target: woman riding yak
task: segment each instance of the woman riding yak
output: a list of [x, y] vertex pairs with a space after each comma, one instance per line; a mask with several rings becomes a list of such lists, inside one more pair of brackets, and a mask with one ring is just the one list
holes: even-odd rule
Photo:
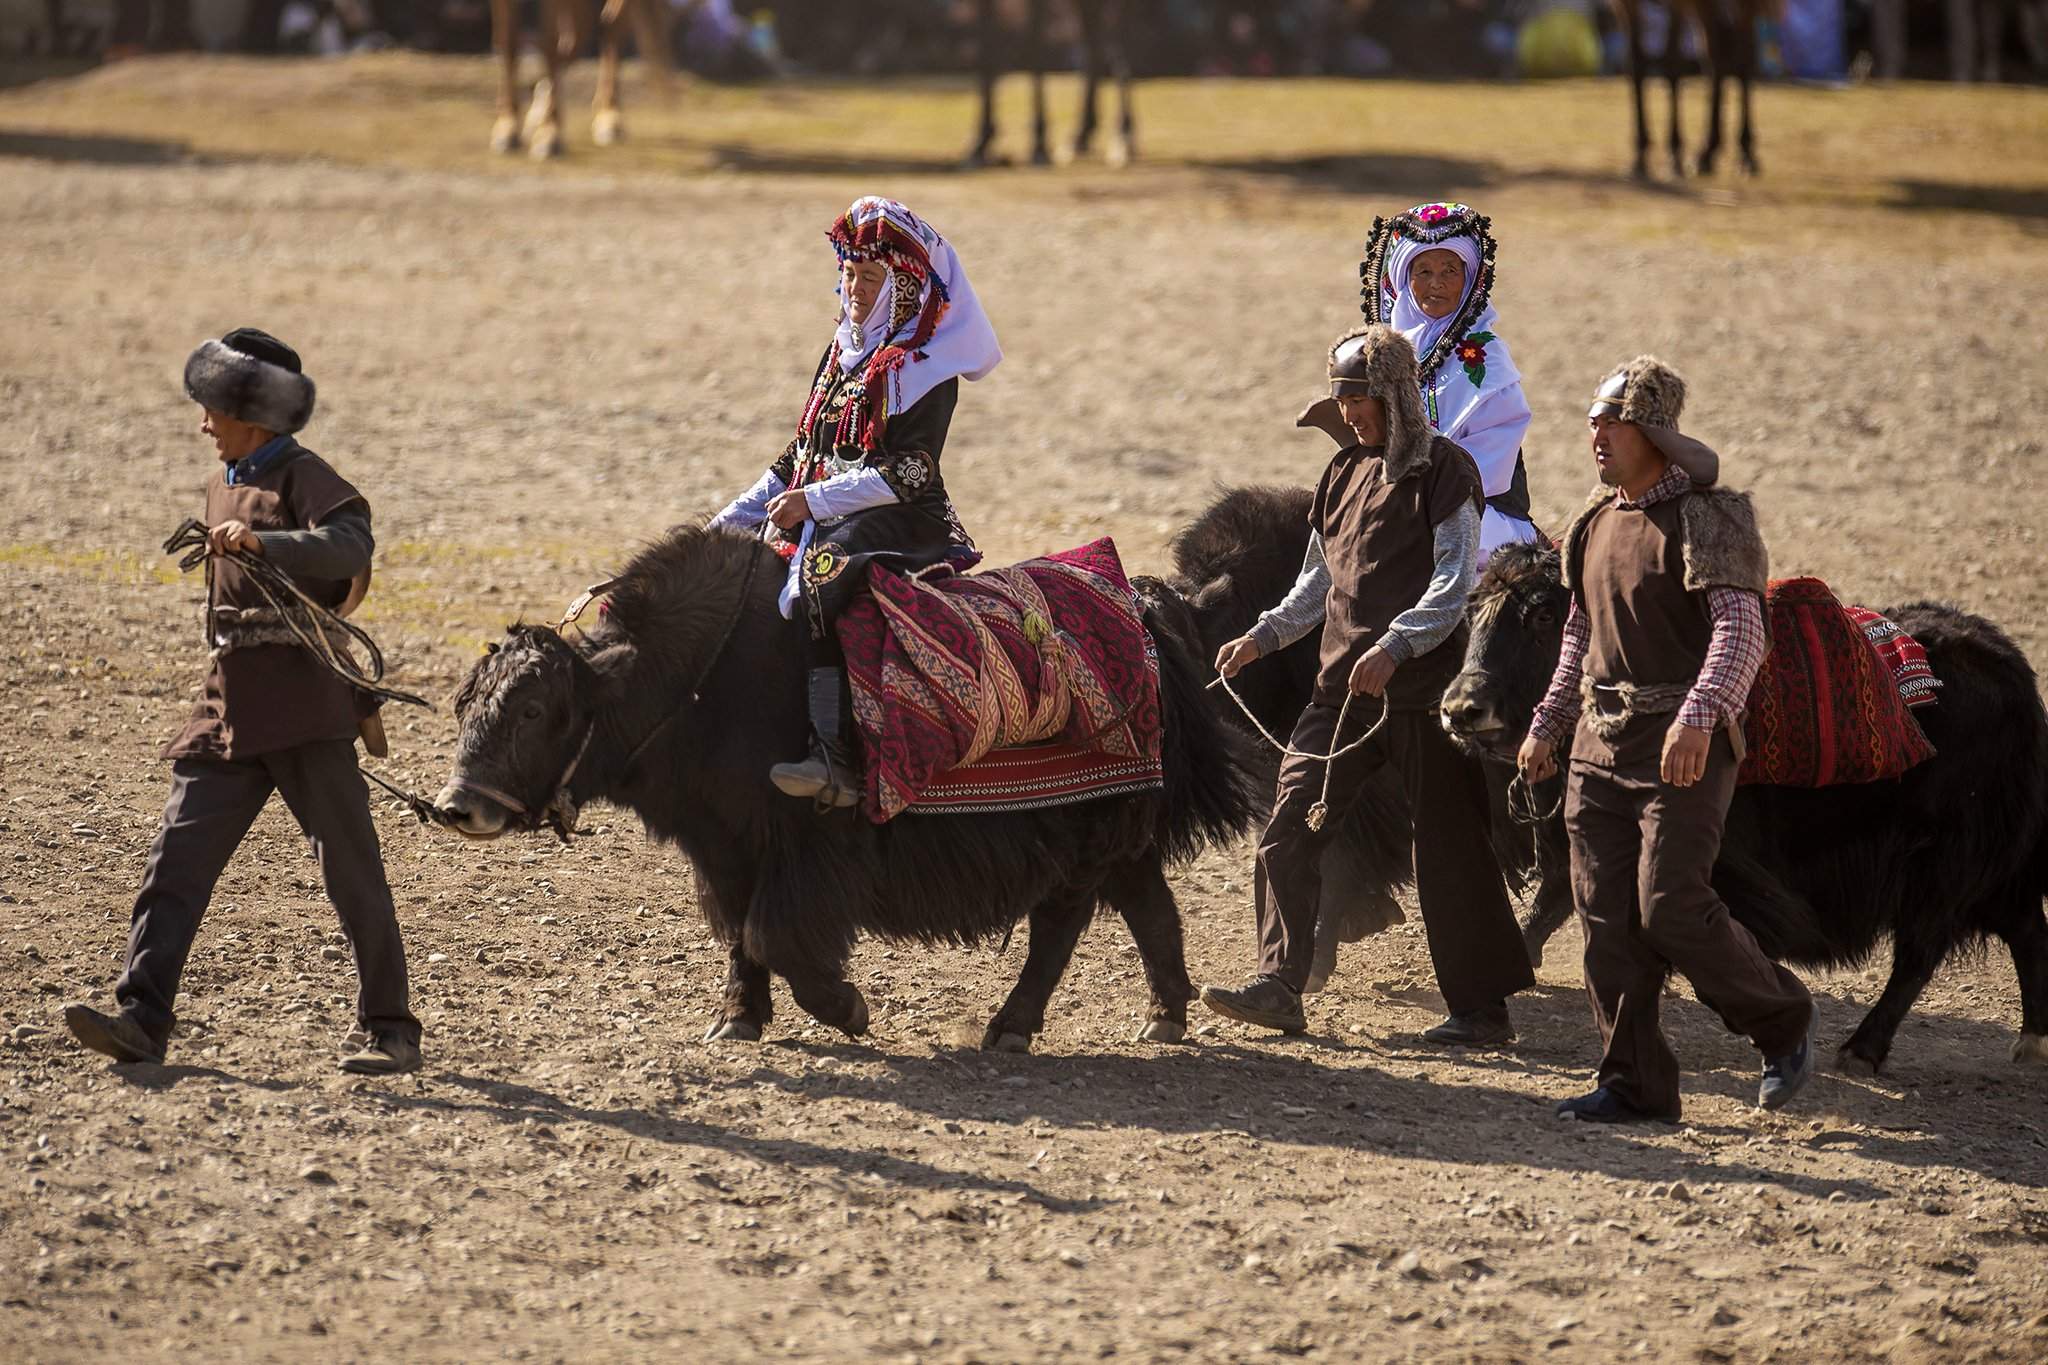
[[935, 230], [897, 201], [864, 196], [827, 229], [839, 261], [840, 310], [835, 333], [825, 349], [793, 440], [760, 480], [712, 519], [711, 526], [759, 530], [791, 564], [780, 598], [781, 612], [805, 630], [811, 743], [804, 762], [774, 764], [769, 776], [784, 794], [814, 799], [821, 810], [850, 807], [859, 801], [861, 775], [850, 744], [851, 719], [843, 658], [834, 627], [841, 610], [865, 587], [868, 566], [878, 561], [905, 572], [944, 562], [964, 571], [981, 559], [946, 494], [938, 465], [958, 397], [959, 379], [982, 379], [1003, 358], [996, 338], [953, 249]]
[[1461, 203], [1428, 203], [1374, 222], [1360, 274], [1367, 322], [1388, 324], [1409, 340], [1418, 357], [1425, 411], [1430, 426], [1468, 452], [1480, 470], [1485, 498], [1478, 553], [1481, 567], [1502, 544], [1536, 539], [1521, 449], [1532, 415], [1506, 344], [1497, 331], [1497, 313], [1491, 302], [1496, 247], [1488, 218]]

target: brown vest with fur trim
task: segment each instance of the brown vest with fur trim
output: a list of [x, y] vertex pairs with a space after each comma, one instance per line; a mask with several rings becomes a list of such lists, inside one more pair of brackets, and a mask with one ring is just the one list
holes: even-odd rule
[[[1428, 461], [1402, 477], [1388, 480], [1380, 447], [1353, 446], [1339, 453], [1324, 473], [1310, 510], [1310, 525], [1322, 539], [1330, 579], [1315, 700], [1324, 705], [1340, 705], [1348, 693], [1351, 670], [1399, 615], [1418, 604], [1434, 573], [1434, 530], [1463, 504], [1483, 505], [1483, 483], [1470, 454], [1441, 435], [1432, 440]], [[1392, 709], [1415, 710], [1434, 706], [1462, 663], [1466, 628], [1462, 623], [1452, 636], [1427, 654], [1400, 665], [1388, 690], [1387, 703]]]
[[[1578, 598], [1590, 629], [1583, 676], [1594, 685], [1624, 683], [1640, 688], [1691, 684], [1704, 664], [1713, 624], [1704, 594], [1686, 588], [1682, 510], [1689, 494], [1641, 508], [1627, 508], [1611, 502], [1594, 513], [1577, 540]], [[1584, 712], [1574, 740], [1573, 756], [1601, 766], [1624, 766], [1661, 757], [1662, 738], [1675, 717], [1670, 710], [1637, 716], [1611, 742], [1594, 733]]]
[[[220, 649], [222, 607], [231, 611], [266, 607], [265, 598], [235, 565], [215, 560], [207, 610], [209, 644], [215, 646], [201, 696], [187, 724], [165, 749], [165, 758], [245, 759], [314, 741], [353, 738], [358, 732], [357, 694], [326, 670], [310, 652], [295, 644], [262, 644]], [[301, 448], [277, 461], [249, 482], [227, 485], [224, 467], [215, 469], [206, 485], [205, 519], [210, 526], [235, 518], [260, 531], [311, 529], [350, 503], [363, 501], [358, 491], [315, 454]], [[310, 597], [333, 609], [349, 596], [348, 580], [295, 580]]]

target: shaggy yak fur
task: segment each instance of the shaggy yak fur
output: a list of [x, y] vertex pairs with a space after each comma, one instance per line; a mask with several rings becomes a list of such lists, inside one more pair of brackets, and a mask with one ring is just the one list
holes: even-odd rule
[[905, 815], [878, 827], [857, 810], [827, 813], [776, 792], [766, 777], [772, 762], [801, 757], [807, 735], [800, 633], [775, 607], [783, 563], [752, 537], [687, 528], [674, 531], [630, 562], [591, 633], [569, 640], [544, 627], [517, 627], [472, 670], [455, 703], [462, 728], [454, 778], [439, 801], [450, 822], [473, 836], [499, 833], [516, 815], [491, 792], [541, 811], [588, 736], [567, 788], [574, 803], [600, 799], [636, 812], [652, 837], [678, 845], [694, 867], [701, 907], [730, 950], [725, 996], [709, 1037], [756, 1039], [770, 1019], [769, 973], [785, 977], [800, 1008], [854, 1036], [867, 1027], [868, 1007], [843, 968], [859, 933], [938, 946], [1004, 939], [1019, 919], [1029, 919], [1029, 945], [1019, 982], [987, 1028], [983, 1045], [1021, 1051], [1042, 1028], [1047, 1001], [1099, 901], [1121, 913], [1147, 970], [1151, 1005], [1140, 1039], [1178, 1041], [1193, 992], [1184, 963], [1180, 917], [1164, 868], [1249, 828], [1253, 793], [1242, 739], [1218, 723], [1201, 691], [1207, 673], [1173, 623], [1179, 609], [1155, 581], [1135, 582], [1159, 651], [1164, 729], [1165, 790], [1022, 813]]
[[[1996, 936], [2010, 947], [2019, 980], [2023, 1014], [2014, 1060], [2048, 1063], [2048, 727], [2032, 668], [1996, 625], [1948, 606], [1916, 602], [1885, 613], [1922, 643], [1943, 686], [1938, 704], [1915, 712], [1938, 754], [1897, 781], [1816, 789], [1746, 786], [1737, 788], [1713, 884], [1772, 956], [1799, 965], [1838, 967], [1862, 963], [1890, 939], [1894, 964], [1886, 990], [1839, 1053], [1844, 1069], [1872, 1073], [1884, 1064], [1901, 1021], [1941, 963], [1955, 951]], [[1446, 727], [1467, 752], [1487, 763], [1497, 792], [1506, 792], [1516, 749], [1555, 668], [1568, 603], [1555, 550], [1519, 544], [1496, 552], [1475, 596], [1465, 668], [1445, 692]], [[1223, 621], [1249, 621], [1283, 594], [1306, 546], [1306, 490], [1245, 489], [1228, 492], [1181, 539], [1202, 542], [1207, 566], [1230, 561], [1232, 573], [1188, 591], [1205, 636], [1241, 633]], [[1523, 928], [1533, 959], [1571, 911], [1568, 852], [1561, 812], [1562, 778], [1529, 795], [1537, 821], [1507, 829], [1496, 804], [1495, 843], [1511, 884], [1534, 885], [1534, 909]], [[1356, 861], [1352, 900], [1385, 892], [1412, 836], [1395, 794], [1391, 804], [1349, 813], [1345, 840], [1372, 853]], [[1314, 659], [1291, 660], [1300, 645], [1239, 675], [1248, 701], [1275, 716], [1307, 704]], [[1228, 539], [1241, 547], [1234, 560], [1215, 543]]]

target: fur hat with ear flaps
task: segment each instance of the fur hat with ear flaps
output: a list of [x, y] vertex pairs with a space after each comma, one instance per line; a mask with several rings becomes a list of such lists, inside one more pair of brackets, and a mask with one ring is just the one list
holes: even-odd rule
[[189, 357], [184, 370], [184, 388], [189, 398], [205, 407], [275, 433], [290, 434], [305, 428], [315, 408], [315, 385], [302, 371], [301, 359], [293, 349], [273, 336], [254, 328], [236, 328], [218, 340], [204, 341]]
[[1337, 396], [1361, 394], [1381, 400], [1386, 409], [1387, 439], [1383, 458], [1388, 479], [1397, 480], [1427, 467], [1433, 436], [1422, 407], [1416, 352], [1406, 338], [1389, 326], [1374, 324], [1348, 332], [1332, 347], [1329, 356], [1330, 395], [1309, 406], [1297, 420], [1297, 426], [1322, 429], [1344, 448], [1357, 444], [1357, 436], [1343, 420]]
[[1609, 415], [1634, 425], [1672, 462], [1684, 470], [1696, 486], [1712, 485], [1719, 477], [1719, 456], [1703, 443], [1677, 430], [1687, 393], [1685, 381], [1674, 369], [1653, 356], [1642, 355], [1611, 372], [1601, 383], [1588, 414], [1589, 418]]

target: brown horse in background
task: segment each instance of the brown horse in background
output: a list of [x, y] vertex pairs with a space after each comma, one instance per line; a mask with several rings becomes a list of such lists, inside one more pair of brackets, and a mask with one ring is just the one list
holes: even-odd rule
[[594, 19], [600, 42], [598, 83], [593, 105], [592, 139], [599, 146], [613, 145], [624, 137], [618, 80], [623, 33], [630, 23], [641, 54], [665, 85], [670, 69], [669, 31], [670, 7], [662, 0], [581, 0], [539, 0], [538, 48], [546, 73], [533, 87], [523, 123], [520, 119], [518, 69], [521, 41], [517, 0], [491, 0], [493, 45], [499, 64], [497, 108], [490, 141], [493, 152], [512, 153], [524, 143], [532, 157], [545, 160], [562, 152], [559, 104], [563, 67], [588, 45]]
[[[1712, 175], [1722, 144], [1722, 82], [1731, 75], [1739, 85], [1741, 127], [1738, 138], [1742, 172], [1747, 175], [1759, 174], [1752, 122], [1751, 88], [1758, 68], [1757, 27], [1760, 20], [1779, 18], [1783, 0], [1665, 0], [1664, 7], [1670, 19], [1663, 50], [1664, 73], [1670, 89], [1669, 152], [1673, 176], [1687, 175], [1678, 99], [1683, 57], [1680, 34], [1690, 24], [1703, 35], [1704, 73], [1709, 83], [1709, 129], [1696, 166], [1700, 175]], [[1633, 176], [1648, 179], [1649, 132], [1643, 91], [1647, 76], [1644, 34], [1644, 0], [1609, 0], [1627, 38], [1636, 137]]]
[[[1100, 124], [1098, 109], [1100, 87], [1106, 75], [1115, 82], [1119, 105], [1117, 122], [1104, 147], [1104, 159], [1112, 166], [1126, 165], [1135, 154], [1135, 121], [1131, 96], [1130, 34], [1134, 10], [1148, 0], [1072, 0], [1082, 33], [1083, 83], [1081, 122], [1071, 151], [1074, 160], [1090, 155]], [[979, 129], [965, 159], [973, 168], [1001, 161], [992, 151], [996, 139], [995, 86], [1005, 64], [1000, 10], [1004, 0], [978, 0], [977, 57], [980, 82], [981, 110]], [[1049, 0], [1028, 0], [1022, 57], [1032, 79], [1033, 117], [1032, 165], [1052, 165], [1044, 93], [1045, 53]]]

